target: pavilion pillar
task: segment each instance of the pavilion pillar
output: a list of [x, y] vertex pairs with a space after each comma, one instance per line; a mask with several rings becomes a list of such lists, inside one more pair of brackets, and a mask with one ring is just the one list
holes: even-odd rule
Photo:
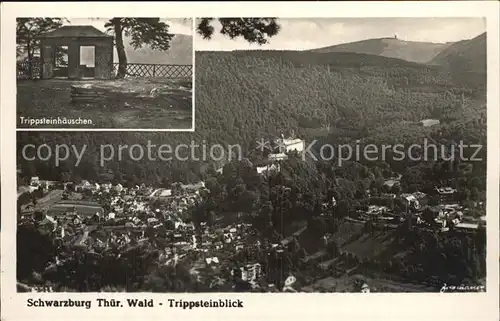
[[77, 79], [81, 77], [80, 68], [80, 46], [78, 42], [73, 40], [74, 41], [71, 41], [68, 47], [68, 78], [71, 79]]
[[41, 69], [41, 78], [44, 79], [49, 79], [53, 77], [53, 73], [55, 57], [55, 49], [53, 45], [47, 45], [42, 41], [40, 45], [41, 60], [42, 64]]

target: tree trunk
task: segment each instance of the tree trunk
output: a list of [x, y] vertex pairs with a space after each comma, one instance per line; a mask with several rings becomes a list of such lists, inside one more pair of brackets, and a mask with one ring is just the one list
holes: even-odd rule
[[33, 70], [32, 66], [33, 62], [33, 55], [31, 51], [31, 48], [29, 40], [26, 47], [28, 56], [27, 62], [28, 60], [28, 71], [29, 79], [33, 79], [33, 75], [32, 70]]
[[127, 59], [125, 50], [123, 42], [122, 28], [120, 18], [115, 18], [114, 24], [115, 38], [116, 46], [118, 57], [119, 63], [118, 70], [116, 78], [124, 78], [126, 74], [127, 63]]

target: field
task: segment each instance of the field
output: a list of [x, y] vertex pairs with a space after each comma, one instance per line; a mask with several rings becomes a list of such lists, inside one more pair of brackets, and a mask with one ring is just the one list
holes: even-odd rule
[[76, 208], [78, 214], [86, 216], [91, 216], [97, 213], [103, 214], [103, 208], [99, 204], [95, 203], [88, 202], [68, 201], [62, 201], [55, 204], [47, 211], [51, 214], [56, 216], [61, 215]]
[[[192, 125], [192, 84], [190, 80], [182, 79], [150, 78], [129, 79], [101, 81], [97, 80], [85, 81], [57, 80], [59, 79], [32, 81], [27, 80], [17, 81], [17, 98], [18, 128], [29, 128], [34, 126], [21, 123], [21, 117], [32, 118], [50, 118], [57, 117], [71, 119], [82, 118], [92, 123], [84, 125], [38, 125], [37, 128], [125, 128], [138, 129], [143, 128], [166, 129], [190, 129]], [[103, 98], [93, 103], [73, 103], [71, 96], [71, 86], [83, 86], [88, 86], [104, 93]]]
[[37, 210], [46, 210], [61, 200], [62, 198], [63, 191], [61, 190], [55, 190], [51, 191], [43, 197], [37, 200], [37, 202], [35, 208]]
[[150, 196], [151, 197], [166, 197], [171, 195], [171, 190], [161, 188], [154, 191]]
[[437, 289], [426, 286], [400, 282], [400, 281], [393, 280], [386, 278], [374, 278], [361, 275], [353, 275], [351, 276], [344, 276], [340, 278], [329, 277], [318, 280], [314, 284], [306, 286], [302, 290], [306, 292], [351, 292], [356, 289], [356, 281], [361, 280], [368, 284], [371, 292], [386, 292], [397, 293], [420, 292], [437, 292]]
[[376, 230], [364, 232], [363, 229], [363, 224], [345, 221], [340, 225], [336, 233], [333, 234], [333, 237], [339, 246], [341, 250], [353, 254], [362, 259], [376, 259], [382, 257], [392, 257], [396, 255], [400, 252], [397, 246], [395, 246], [395, 232], [390, 230], [386, 231]]

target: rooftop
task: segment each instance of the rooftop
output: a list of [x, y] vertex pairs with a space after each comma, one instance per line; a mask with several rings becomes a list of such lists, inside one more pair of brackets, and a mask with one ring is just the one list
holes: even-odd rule
[[285, 145], [289, 145], [301, 143], [304, 141], [300, 139], [294, 139], [290, 138], [288, 139], [284, 139], [283, 142]]
[[444, 194], [452, 194], [456, 192], [457, 190], [450, 187], [439, 187], [441, 188], [437, 188], [435, 189], [439, 192], [437, 193]]
[[86, 37], [90, 37], [94, 38], [97, 37], [108, 38], [112, 38], [113, 36], [107, 34], [90, 25], [84, 25], [82, 26], [75, 25], [71, 26], [62, 26], [62, 27], [46, 33], [41, 35], [40, 38], [71, 38]]
[[425, 119], [420, 121], [423, 125], [423, 126], [428, 127], [440, 124], [440, 121], [436, 119]]

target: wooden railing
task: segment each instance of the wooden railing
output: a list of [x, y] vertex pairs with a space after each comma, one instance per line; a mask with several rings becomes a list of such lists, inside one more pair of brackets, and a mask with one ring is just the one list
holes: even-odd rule
[[[133, 77], [151, 77], [174, 78], [192, 78], [192, 65], [174, 65], [152, 64], [146, 64], [130, 63], [127, 64], [126, 75]], [[114, 73], [116, 74], [118, 70], [118, 63], [114, 63]]]
[[[192, 78], [193, 69], [192, 65], [180, 65], [158, 64], [147, 64], [129, 63], [127, 65], [126, 74], [130, 77], [142, 77], [165, 78]], [[41, 63], [39, 62], [17, 62], [16, 74], [18, 80], [41, 79]], [[118, 62], [113, 65], [113, 71], [115, 75], [118, 70]], [[30, 64], [31, 66], [31, 72], [30, 69]]]

